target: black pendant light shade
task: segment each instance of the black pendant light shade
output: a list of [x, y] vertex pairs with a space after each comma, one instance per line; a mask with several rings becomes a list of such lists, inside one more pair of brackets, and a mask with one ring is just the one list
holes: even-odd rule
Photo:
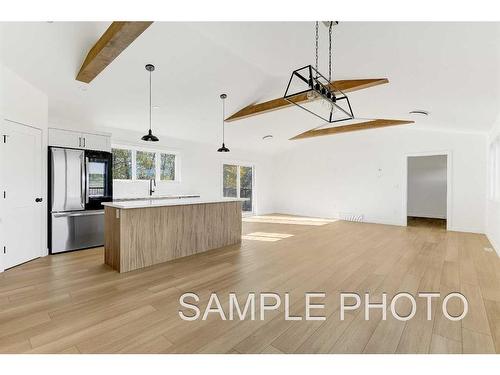
[[152, 132], [150, 128], [147, 135], [142, 136], [141, 140], [146, 141], [151, 141], [155, 142], [159, 141], [159, 138], [152, 134]]
[[222, 146], [216, 151], [219, 152], [227, 152], [231, 151], [226, 147], [224, 142], [225, 132], [225, 100], [227, 97], [227, 95], [225, 94], [221, 94], [220, 97], [222, 100], [222, 121], [223, 139]]
[[226, 147], [224, 143], [223, 142], [222, 147], [221, 147], [216, 151], [219, 152], [229, 152], [230, 150]]
[[145, 68], [149, 73], [149, 129], [148, 134], [144, 135], [141, 139], [141, 140], [146, 141], [150, 141], [155, 142], [159, 141], [159, 138], [152, 134], [151, 126], [152, 124], [152, 85], [151, 74], [155, 69], [154, 65], [150, 64], [146, 64]]

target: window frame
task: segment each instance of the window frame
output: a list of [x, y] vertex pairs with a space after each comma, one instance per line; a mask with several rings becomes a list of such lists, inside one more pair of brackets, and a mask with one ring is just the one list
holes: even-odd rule
[[219, 189], [222, 199], [226, 198], [231, 199], [230, 197], [224, 197], [224, 165], [233, 165], [237, 167], [237, 174], [236, 178], [237, 184], [237, 197], [233, 199], [239, 199], [241, 191], [240, 188], [241, 181], [240, 180], [240, 167], [247, 167], [252, 168], [252, 211], [242, 211], [242, 216], [251, 216], [256, 214], [257, 210], [257, 194], [256, 183], [257, 179], [256, 174], [256, 167], [254, 163], [248, 162], [239, 161], [231, 160], [223, 160], [220, 165], [220, 189]]
[[[132, 168], [131, 179], [113, 179], [113, 181], [123, 182], [128, 183], [135, 182], [150, 181], [143, 179], [137, 179], [137, 151], [155, 153], [155, 181], [158, 183], [177, 184], [181, 182], [181, 161], [180, 152], [161, 148], [154, 148], [132, 145], [118, 143], [116, 144], [112, 144], [111, 149], [122, 149], [131, 151], [132, 155], [132, 159], [131, 168]], [[175, 180], [161, 180], [161, 154], [166, 154], [175, 155], [175, 166], [174, 170], [175, 176]]]
[[134, 170], [135, 174], [135, 179], [138, 181], [148, 181], [151, 179], [149, 178], [145, 178], [147, 179], [137, 177], [137, 152], [152, 154], [154, 155], [154, 179], [157, 180], [158, 174], [158, 152], [151, 151], [137, 150], [136, 150], [132, 152], [135, 157], [134, 156], [136, 161]]
[[118, 149], [122, 150], [131, 151], [131, 178], [129, 179], [117, 179], [114, 178], [111, 180], [116, 181], [133, 181], [134, 177], [135, 166], [134, 163], [134, 152], [129, 147], [119, 146], [112, 146], [111, 149], [111, 154], [113, 150], [114, 149]]
[[[163, 182], [173, 182], [177, 181], [177, 177], [178, 169], [177, 167], [178, 163], [178, 155], [174, 153], [166, 152], [160, 152], [156, 154], [158, 158], [157, 165], [157, 171], [158, 181]], [[174, 163], [174, 179], [172, 180], [166, 180], [162, 179], [161, 163], [162, 163], [161, 157], [162, 153], [164, 155], [173, 155], [175, 156]]]

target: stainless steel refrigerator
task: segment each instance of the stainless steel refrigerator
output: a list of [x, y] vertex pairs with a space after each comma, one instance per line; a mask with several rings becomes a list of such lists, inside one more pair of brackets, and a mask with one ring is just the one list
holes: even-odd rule
[[51, 254], [80, 249], [100, 246], [104, 245], [104, 212], [102, 202], [112, 200], [112, 158], [109, 152], [50, 147], [49, 152], [49, 246]]

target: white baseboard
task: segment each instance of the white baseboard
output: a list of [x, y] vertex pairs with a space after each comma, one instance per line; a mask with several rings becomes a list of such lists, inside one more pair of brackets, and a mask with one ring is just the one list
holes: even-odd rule
[[495, 241], [492, 236], [487, 233], [486, 232], [486, 236], [489, 241], [493, 247], [499, 257], [500, 257], [500, 244], [495, 242]]
[[481, 234], [485, 234], [485, 233], [484, 229], [474, 228], [472, 228], [462, 227], [453, 226], [447, 229], [450, 231], [463, 232], [468, 233]]
[[446, 213], [445, 215], [435, 214], [422, 214], [412, 213], [408, 213], [408, 217], [427, 218], [434, 219], [432, 218], [441, 219], [446, 219]]

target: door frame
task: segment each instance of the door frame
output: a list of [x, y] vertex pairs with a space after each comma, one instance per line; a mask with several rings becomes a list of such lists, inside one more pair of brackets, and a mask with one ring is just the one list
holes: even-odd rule
[[447, 160], [447, 199], [446, 228], [448, 231], [453, 229], [452, 220], [452, 195], [453, 191], [452, 180], [452, 169], [453, 163], [451, 150], [446, 150], [442, 151], [415, 152], [404, 154], [403, 163], [402, 204], [402, 211], [401, 226], [407, 226], [407, 218], [408, 214], [407, 211], [408, 189], [408, 163], [409, 157], [434, 156], [446, 156]]
[[[2, 123], [9, 122], [19, 126], [21, 126], [39, 131], [40, 133], [40, 178], [41, 176], [40, 185], [40, 195], [44, 199], [44, 203], [41, 206], [40, 230], [39, 249], [39, 257], [47, 256], [47, 247], [45, 242], [44, 231], [46, 228], [45, 224], [46, 218], [46, 208], [45, 210], [47, 200], [45, 194], [44, 185], [46, 174], [44, 169], [44, 165], [43, 158], [47, 156], [43, 153], [44, 147], [44, 130], [41, 128], [5, 118], [1, 118]], [[5, 272], [5, 264], [3, 255], [3, 251], [0, 256], [0, 273]], [[0, 142], [2, 141], [0, 138]]]
[[[219, 189], [221, 197], [224, 198], [223, 194], [224, 180], [224, 165], [235, 165], [239, 167], [252, 167], [252, 212], [242, 212], [244, 217], [249, 216], [255, 215], [257, 211], [256, 194], [256, 171], [255, 164], [250, 162], [239, 161], [233, 160], [222, 160], [220, 166], [220, 187]], [[239, 168], [238, 167], [237, 180], [237, 190], [239, 196], [240, 190]]]

